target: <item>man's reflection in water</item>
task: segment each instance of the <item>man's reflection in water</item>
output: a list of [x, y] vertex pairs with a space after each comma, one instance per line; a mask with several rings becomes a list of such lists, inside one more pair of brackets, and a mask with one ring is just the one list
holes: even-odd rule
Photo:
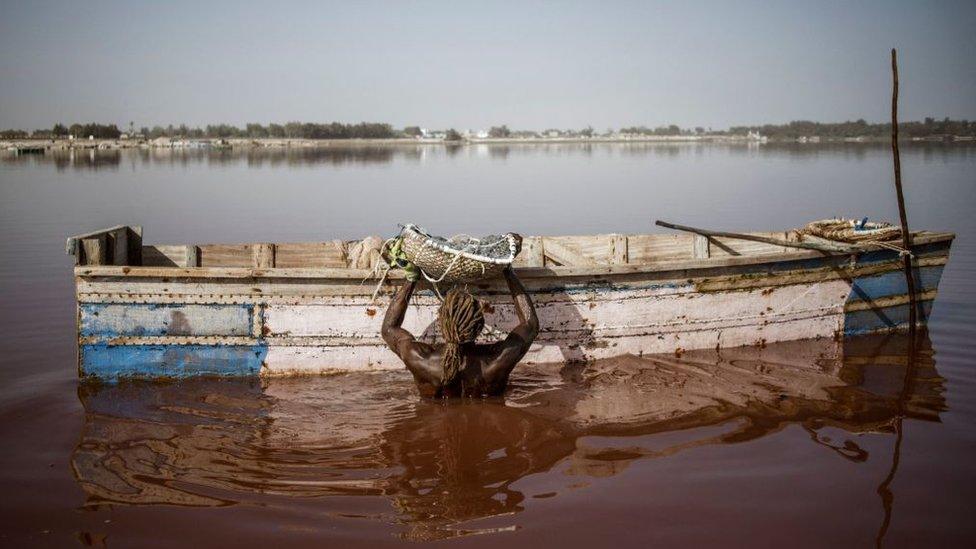
[[[404, 538], [433, 539], [512, 529], [527, 497], [518, 481], [561, 466], [565, 475], [542, 477], [546, 495], [558, 494], [585, 477], [614, 476], [636, 460], [677, 454], [688, 448], [753, 440], [796, 424], [806, 429], [814, 443], [855, 464], [876, 458], [850, 440], [836, 440], [820, 433], [826, 426], [851, 433], [892, 432], [898, 416], [936, 422], [945, 405], [942, 382], [935, 370], [930, 344], [924, 339], [907, 378], [907, 338], [898, 335], [832, 342], [822, 341], [776, 344], [766, 348], [691, 352], [680, 357], [627, 357], [583, 366], [575, 375], [563, 375], [556, 366], [529, 368], [514, 381], [506, 398], [458, 402], [418, 400], [409, 377], [401, 372], [262, 381], [189, 381], [177, 384], [124, 383], [114, 386], [79, 388], [86, 420], [71, 462], [78, 482], [87, 494], [87, 504], [214, 506], [261, 502], [268, 498], [318, 498], [330, 513], [343, 515], [341, 494], [381, 497], [393, 502], [396, 516], [381, 519], [404, 525]], [[887, 468], [891, 455], [877, 456]]]
[[432, 539], [451, 536], [450, 526], [475, 519], [498, 516], [521, 511], [525, 495], [510, 485], [527, 475], [547, 470], [575, 450], [575, 437], [563, 431], [554, 421], [537, 416], [525, 410], [507, 406], [500, 399], [468, 402], [450, 401], [427, 401], [418, 403], [415, 415], [396, 422], [382, 435], [381, 450], [390, 463], [400, 467], [401, 472], [391, 479], [392, 498], [402, 521], [409, 525], [407, 536], [413, 539]]

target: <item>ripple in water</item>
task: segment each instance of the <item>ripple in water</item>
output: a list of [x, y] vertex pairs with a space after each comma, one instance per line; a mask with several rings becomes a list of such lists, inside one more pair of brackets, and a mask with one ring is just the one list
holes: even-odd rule
[[[585, 487], [587, 479], [617, 476], [638, 460], [656, 460], [702, 446], [752, 441], [795, 424], [808, 431], [811, 442], [854, 462], [867, 460], [868, 451], [851, 440], [836, 442], [826, 433], [838, 429], [849, 433], [896, 432], [901, 417], [937, 422], [944, 407], [943, 388], [927, 338], [910, 361], [908, 342], [903, 335], [848, 340], [795, 342], [754, 349], [688, 352], [681, 356], [626, 357], [587, 365], [519, 367], [506, 398], [462, 401], [420, 400], [406, 372], [365, 373], [263, 381], [194, 380], [171, 384], [125, 383], [114, 386], [82, 386], [78, 392], [85, 411], [84, 427], [70, 462], [77, 481], [86, 494], [86, 507], [160, 505], [206, 507], [333, 498], [330, 515], [398, 525], [402, 538], [424, 540], [510, 531], [517, 527], [528, 496], [545, 499]], [[391, 505], [389, 513], [364, 513], [346, 497], [384, 499]], [[567, 474], [547, 476], [526, 495], [520, 480], [558, 467]], [[478, 527], [483, 519], [496, 519], [490, 527]]]

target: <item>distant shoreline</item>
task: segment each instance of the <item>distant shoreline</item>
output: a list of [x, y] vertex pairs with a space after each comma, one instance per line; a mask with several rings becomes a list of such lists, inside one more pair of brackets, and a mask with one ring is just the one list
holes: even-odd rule
[[[468, 138], [458, 141], [449, 141], [444, 139], [412, 138], [344, 139], [274, 138], [198, 138], [190, 139], [168, 138], [146, 139], [71, 139], [25, 138], [0, 140], [0, 150], [27, 151], [41, 150], [132, 149], [209, 149], [268, 148], [302, 148], [356, 146], [447, 146], [492, 145], [653, 143], [735, 143], [739, 144], [788, 143], [812, 144], [837, 143], [888, 143], [891, 139], [872, 137], [825, 138], [814, 137], [791, 139], [759, 139], [738, 135], [676, 135], [672, 136], [555, 137], [501, 138]], [[904, 142], [974, 142], [976, 138], [969, 136], [933, 136], [900, 139]]]

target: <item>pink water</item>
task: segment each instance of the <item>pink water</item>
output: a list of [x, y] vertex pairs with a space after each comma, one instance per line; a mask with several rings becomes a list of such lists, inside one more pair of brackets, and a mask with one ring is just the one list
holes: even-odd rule
[[391, 233], [399, 221], [417, 221], [439, 232], [554, 234], [652, 231], [653, 218], [732, 230], [786, 228], [834, 214], [895, 219], [888, 152], [884, 146], [571, 146], [374, 149], [238, 153], [100, 153], [51, 158], [0, 157], [0, 321], [3, 331], [0, 371], [0, 545], [11, 546], [369, 546], [399, 545], [415, 540], [446, 540], [458, 546], [828, 546], [971, 546], [976, 536], [970, 510], [976, 494], [976, 380], [973, 355], [976, 265], [976, 147], [934, 144], [902, 151], [910, 219], [915, 226], [958, 233], [927, 334], [913, 354], [903, 337], [779, 344], [764, 348], [613, 360], [586, 366], [517, 369], [505, 399], [471, 402], [422, 402], [404, 372], [260, 381], [206, 381], [90, 387], [75, 381], [73, 280], [62, 239], [69, 234], [121, 223], [143, 224], [148, 242], [321, 240]]

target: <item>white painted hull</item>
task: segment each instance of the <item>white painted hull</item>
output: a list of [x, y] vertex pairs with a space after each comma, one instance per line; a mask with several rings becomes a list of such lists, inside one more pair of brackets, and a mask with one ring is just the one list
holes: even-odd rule
[[[760, 290], [700, 294], [691, 285], [663, 290], [621, 290], [592, 294], [536, 295], [535, 302], [541, 325], [540, 334], [524, 361], [536, 363], [595, 360], [626, 354], [664, 353], [692, 349], [760, 345], [765, 342], [831, 337], [842, 329], [845, 304], [851, 284], [839, 280], [817, 284]], [[268, 305], [264, 310], [265, 340], [269, 347], [263, 375], [318, 373], [326, 371], [401, 368], [402, 364], [379, 337], [383, 307], [363, 301], [358, 303], [295, 305]], [[414, 334], [436, 340], [436, 298], [425, 296], [413, 300], [403, 326]], [[491, 297], [492, 311], [486, 315], [487, 340], [506, 333], [517, 324], [514, 309], [503, 297]]]

